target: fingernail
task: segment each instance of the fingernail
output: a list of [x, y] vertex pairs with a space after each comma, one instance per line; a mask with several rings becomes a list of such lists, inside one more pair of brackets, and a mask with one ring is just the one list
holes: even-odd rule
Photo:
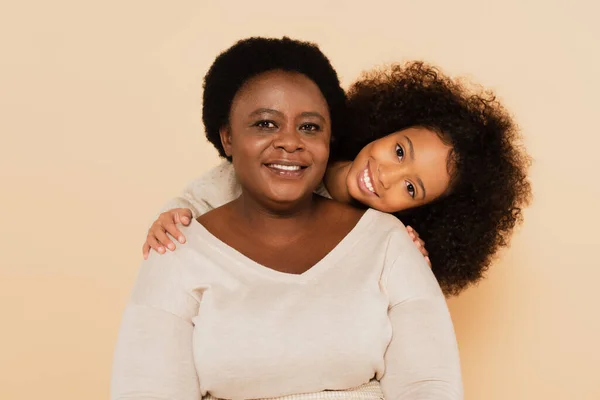
[[170, 250], [174, 250], [175, 247], [174, 244], [171, 243], [167, 246]]
[[181, 243], [185, 243], [185, 237], [181, 236], [178, 238], [178, 241]]
[[158, 250], [160, 254], [163, 254], [165, 251], [166, 250], [162, 247], [158, 247], [160, 248]]
[[183, 223], [187, 225], [190, 221], [188, 217], [182, 217], [181, 220]]

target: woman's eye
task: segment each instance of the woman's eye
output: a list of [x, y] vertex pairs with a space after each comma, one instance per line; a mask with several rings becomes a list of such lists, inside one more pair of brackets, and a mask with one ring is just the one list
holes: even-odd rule
[[396, 154], [400, 161], [401, 160], [402, 160], [404, 156], [404, 149], [398, 144], [396, 144], [396, 149], [395, 147]]
[[406, 183], [406, 187], [409, 194], [413, 199], [415, 196], [415, 190], [414, 185], [407, 181]]
[[300, 129], [306, 131], [308, 131], [315, 132], [320, 130], [320, 126], [312, 123], [309, 123], [301, 125]]
[[263, 120], [256, 122], [254, 126], [261, 128], [269, 129], [276, 128], [276, 126], [274, 122], [272, 121], [266, 120]]

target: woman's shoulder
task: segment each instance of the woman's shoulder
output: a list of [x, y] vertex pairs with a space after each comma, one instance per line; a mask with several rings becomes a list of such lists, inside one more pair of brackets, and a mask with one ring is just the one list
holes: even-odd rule
[[363, 244], [371, 243], [385, 253], [385, 260], [393, 260], [402, 257], [413, 256], [418, 256], [424, 259], [411, 238], [405, 226], [398, 218], [391, 214], [372, 209], [368, 209], [360, 223], [368, 238]]
[[373, 209], [368, 209], [363, 218], [367, 218], [369, 221], [369, 228], [382, 233], [388, 236], [394, 236], [409, 237], [405, 226], [396, 216]]
[[167, 233], [172, 242], [176, 244], [176, 248], [172, 251], [168, 251], [163, 254], [159, 254], [155, 251], [151, 251], [148, 261], [153, 261], [149, 264], [161, 267], [164, 265], [177, 266], [184, 270], [196, 261], [199, 255], [221, 251], [215, 248], [214, 242], [211, 234], [199, 220], [203, 219], [205, 215], [209, 217], [214, 210], [212, 210], [193, 220], [186, 226], [180, 223], [176, 226], [186, 239], [184, 243], [180, 243], [173, 237]]
[[363, 238], [362, 246], [374, 246], [378, 249], [389, 247], [389, 244], [392, 240], [394, 249], [403, 248], [403, 243], [414, 247], [411, 239], [403, 223], [397, 218], [390, 214], [384, 213], [374, 209], [362, 209], [343, 203], [330, 200], [324, 213], [326, 216], [323, 222], [327, 225], [334, 225], [339, 229], [350, 232], [355, 236], [359, 235]]
[[406, 229], [405, 225], [397, 217], [392, 214], [383, 212], [375, 209], [369, 209], [369, 212], [374, 220], [383, 227], [389, 229], [395, 229], [405, 231]]

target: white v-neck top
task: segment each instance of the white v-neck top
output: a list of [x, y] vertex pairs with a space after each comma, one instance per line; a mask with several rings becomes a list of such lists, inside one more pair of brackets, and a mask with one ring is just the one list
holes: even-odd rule
[[163, 256], [154, 253], [143, 263], [130, 301], [125, 312], [115, 355], [111, 393], [113, 399], [197, 399], [207, 394], [224, 399], [256, 399], [357, 387], [374, 378], [380, 380], [385, 399], [462, 399], [462, 388], [457, 347], [451, 321], [444, 297], [430, 269], [401, 224], [395, 217], [369, 209], [355, 227], [330, 253], [305, 273], [298, 275], [282, 273], [260, 265], [219, 240], [197, 222], [181, 228], [188, 242]]

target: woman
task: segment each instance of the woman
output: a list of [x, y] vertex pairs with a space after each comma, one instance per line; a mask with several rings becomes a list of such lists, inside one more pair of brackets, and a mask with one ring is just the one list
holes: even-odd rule
[[[491, 92], [470, 90], [460, 82], [445, 76], [437, 69], [420, 62], [413, 62], [405, 65], [396, 65], [366, 74], [353, 85], [348, 92], [350, 111], [346, 131], [332, 144], [332, 158], [322, 187], [316, 192], [338, 201], [359, 204], [394, 214], [406, 224], [414, 227], [427, 244], [428, 253], [415, 233], [411, 232], [423, 252], [431, 258], [433, 270], [446, 295], [455, 295], [480, 280], [500, 248], [507, 246], [515, 226], [522, 221], [521, 209], [528, 204], [532, 190], [525, 174], [530, 160], [520, 145], [518, 131], [511, 118]], [[232, 168], [227, 162], [188, 185], [182, 196], [168, 203], [164, 212], [150, 229], [143, 250], [145, 258], [151, 247], [161, 253], [176, 248], [165, 232], [183, 242], [186, 238], [177, 230], [176, 223], [189, 223], [190, 219], [233, 199], [239, 191]], [[448, 161], [453, 165], [448, 175]]]
[[325, 174], [329, 153], [329, 141], [343, 114], [344, 98], [336, 74], [325, 57], [315, 46], [297, 41], [253, 38], [239, 42], [218, 57], [205, 78], [204, 108], [207, 137], [225, 156], [230, 157], [240, 186], [240, 195], [235, 200], [208, 212], [181, 230], [189, 239], [178, 251], [161, 257], [154, 255], [143, 263], [130, 303], [127, 307], [117, 346], [111, 393], [113, 399], [195, 399], [205, 396], [230, 399], [273, 398], [291, 395], [328, 398], [457, 399], [462, 397], [458, 352], [444, 296], [425, 261], [413, 244], [403, 225], [395, 217], [370, 209], [366, 211], [313, 194]]

